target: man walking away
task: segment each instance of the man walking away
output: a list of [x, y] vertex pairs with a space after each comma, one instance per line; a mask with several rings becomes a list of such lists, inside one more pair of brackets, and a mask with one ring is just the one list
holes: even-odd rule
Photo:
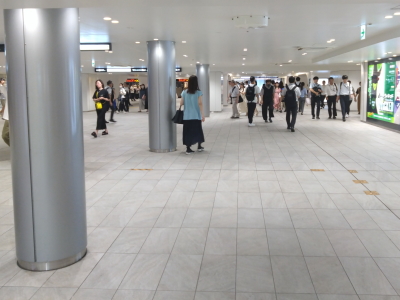
[[274, 117], [273, 111], [274, 107], [274, 103], [275, 87], [271, 84], [271, 80], [267, 79], [261, 90], [261, 99], [262, 99], [260, 103], [262, 106], [262, 113], [265, 123], [268, 123], [268, 111], [269, 113], [269, 120], [272, 124], [272, 117]]
[[325, 79], [322, 83], [321, 90], [322, 90], [321, 97], [322, 95], [320, 102], [321, 100], [321, 108], [324, 108], [325, 106], [325, 101], [327, 94], [327, 87]]
[[111, 111], [110, 122], [116, 123], [114, 122], [117, 122], [113, 119], [115, 110], [116, 108], [115, 101], [113, 84], [111, 80], [109, 80], [108, 82], [107, 80], [107, 85], [106, 89], [110, 98], [111, 102], [110, 109], [111, 107]]
[[296, 86], [300, 88], [301, 78], [300, 77], [296, 77], [296, 83], [295, 81]]
[[257, 102], [259, 102], [260, 87], [256, 85], [255, 77], [251, 75], [250, 80], [250, 82], [245, 91], [246, 98], [248, 102], [247, 104], [248, 106], [248, 116], [249, 122], [248, 126], [251, 127], [256, 126], [254, 125], [253, 120], [254, 112], [256, 108]]
[[300, 98], [301, 94], [300, 89], [296, 86], [295, 82], [295, 78], [292, 76], [289, 77], [289, 87], [287, 84], [286, 87], [282, 92], [282, 101], [284, 100], [285, 101], [286, 109], [286, 113], [287, 129], [291, 129], [291, 132], [295, 132], [294, 126], [295, 128], [295, 126], [298, 108], [298, 99]]
[[238, 105], [239, 89], [236, 84], [235, 81], [232, 80], [230, 83], [232, 89], [229, 95], [232, 105], [232, 114], [231, 118], [233, 119], [237, 119], [240, 117], [238, 109]]
[[[327, 86], [326, 92], [327, 94], [327, 101], [328, 107], [329, 119], [331, 119], [333, 115], [333, 118], [334, 119], [336, 119], [337, 115], [336, 104], [337, 95], [338, 91], [338, 88], [332, 77], [329, 78], [329, 83]], [[333, 114], [332, 113], [332, 106], [333, 108]]]
[[350, 97], [352, 93], [352, 87], [350, 83], [348, 81], [348, 76], [343, 74], [342, 79], [343, 80], [340, 84], [337, 99], [338, 102], [340, 100], [341, 109], [342, 111], [343, 122], [345, 122], [346, 121], [346, 117], [348, 117], [347, 111], [348, 111], [350, 103]]
[[315, 107], [317, 107], [317, 113], [316, 111], [317, 117], [317, 119], [321, 119], [319, 118], [320, 112], [320, 95], [322, 92], [321, 86], [322, 85], [318, 84], [319, 77], [315, 76], [313, 79], [314, 82], [310, 84], [311, 100], [311, 105], [312, 115], [312, 119], [315, 119]]
[[129, 88], [127, 83], [126, 82], [123, 84], [126, 94], [124, 100], [124, 105], [125, 103], [124, 108], [125, 112], [129, 112], [130, 101], [129, 97], [130, 98], [129, 94], [130, 94]]

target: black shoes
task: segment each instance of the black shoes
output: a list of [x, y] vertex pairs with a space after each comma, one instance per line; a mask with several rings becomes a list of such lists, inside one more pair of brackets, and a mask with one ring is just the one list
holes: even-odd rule
[[200, 152], [204, 151], [204, 147], [200, 147], [202, 146], [198, 147], [197, 151]]
[[273, 122], [271, 118], [270, 117], [269, 121], [271, 124]]
[[186, 150], [186, 155], [189, 155], [194, 153], [194, 151], [189, 148]]
[[97, 136], [96, 132], [92, 132], [91, 135], [95, 138], [97, 138]]
[[103, 130], [102, 135], [108, 135], [108, 132], [104, 131]]
[[110, 119], [110, 122], [114, 123], [118, 122], [112, 119]]
[[333, 117], [329, 116], [329, 120], [330, 119]]
[[291, 131], [291, 132], [295, 132], [295, 130], [292, 126]]
[[336, 119], [336, 116], [334, 116], [333, 119]]
[[292, 127], [288, 126], [287, 129], [290, 130], [291, 128]]
[[265, 123], [268, 123], [268, 120], [265, 120]]
[[346, 122], [346, 118], [343, 118], [343, 122]]
[[317, 119], [320, 119], [319, 115], [318, 117], [317, 115]]
[[106, 121], [104, 122], [107, 124], [110, 122]]
[[315, 119], [315, 116], [313, 116], [312, 119]]

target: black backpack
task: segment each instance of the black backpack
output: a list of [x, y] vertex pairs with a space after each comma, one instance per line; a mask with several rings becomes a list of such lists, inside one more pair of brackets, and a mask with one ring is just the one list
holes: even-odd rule
[[289, 89], [288, 85], [286, 85], [286, 89], [285, 98], [284, 96], [286, 107], [291, 107], [296, 106], [297, 102], [297, 100], [295, 90], [297, 88], [296, 84], [293, 88], [294, 89]]
[[248, 87], [246, 89], [246, 95], [247, 101], [254, 101], [255, 97], [255, 85], [252, 86], [248, 85]]

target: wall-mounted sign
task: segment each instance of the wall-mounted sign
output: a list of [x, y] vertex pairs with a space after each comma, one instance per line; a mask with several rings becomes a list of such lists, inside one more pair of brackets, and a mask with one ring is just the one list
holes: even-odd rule
[[177, 82], [188, 82], [188, 79], [176, 79]]
[[366, 37], [366, 25], [361, 25], [360, 30], [360, 40], [364, 40]]
[[81, 43], [80, 46], [80, 50], [83, 51], [112, 51], [112, 44], [110, 43]]
[[129, 78], [125, 81], [128, 83], [139, 83], [139, 79], [131, 78]]
[[135, 68], [131, 68], [131, 72], [147, 72], [147, 68], [139, 68], [133, 67]]
[[176, 67], [176, 72], [182, 72], [182, 68], [180, 67]]
[[95, 72], [107, 72], [107, 68], [95, 68]]

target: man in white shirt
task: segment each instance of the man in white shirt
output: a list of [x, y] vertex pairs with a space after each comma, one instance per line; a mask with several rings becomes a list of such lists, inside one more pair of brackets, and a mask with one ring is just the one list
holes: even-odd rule
[[322, 95], [321, 100], [321, 108], [324, 108], [325, 104], [325, 100], [327, 95], [327, 87], [325, 79], [324, 81], [322, 81], [321, 91], [322, 89], [321, 97]]
[[298, 100], [301, 96], [301, 93], [299, 88], [295, 83], [295, 79], [292, 75], [289, 78], [289, 85], [290, 86], [286, 85], [285, 89], [282, 90], [281, 95], [281, 101], [285, 101], [286, 109], [286, 113], [287, 129], [291, 129], [291, 132], [295, 132], [294, 126], [295, 128], [295, 126], [298, 108]]
[[257, 102], [259, 102], [260, 87], [256, 85], [255, 77], [251, 75], [249, 85], [246, 87], [245, 92], [246, 98], [248, 102], [247, 104], [248, 106], [248, 116], [249, 122], [248, 126], [251, 127], [256, 126], [254, 125], [253, 120], [254, 112], [256, 108]]
[[350, 107], [349, 108], [350, 102], [350, 97], [351, 95], [355, 96], [354, 95], [353, 89], [351, 85], [348, 81], [348, 76], [343, 74], [342, 78], [343, 82], [341, 82], [338, 91], [337, 101], [341, 100], [340, 101], [341, 108], [343, 120], [344, 123], [346, 121], [346, 117], [348, 117], [348, 114]]
[[336, 119], [337, 113], [336, 106], [336, 102], [338, 90], [338, 88], [332, 77], [329, 78], [329, 83], [327, 86], [326, 91], [328, 107], [329, 119], [331, 119], [332, 117], [332, 107], [333, 105], [333, 119]]
[[309, 91], [311, 92], [311, 103], [312, 115], [312, 119], [315, 119], [315, 107], [317, 108], [316, 111], [316, 115], [317, 119], [320, 119], [319, 114], [320, 116], [320, 100], [321, 96], [320, 95], [322, 92], [322, 88], [320, 84], [318, 83], [319, 77], [317, 76], [316, 75], [313, 79], [313, 83], [311, 83]]
[[232, 107], [232, 114], [231, 118], [234, 119], [238, 119], [240, 116], [238, 109], [239, 93], [239, 89], [236, 84], [235, 81], [232, 80], [230, 83], [231, 88], [231, 92], [229, 94], [229, 98], [231, 99]]

